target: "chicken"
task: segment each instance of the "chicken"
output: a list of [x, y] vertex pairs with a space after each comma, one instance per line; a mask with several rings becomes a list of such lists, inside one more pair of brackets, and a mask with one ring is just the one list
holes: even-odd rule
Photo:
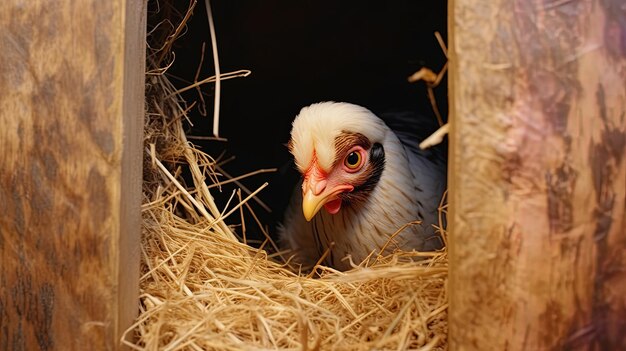
[[[445, 162], [442, 156], [433, 155], [432, 151], [423, 152], [417, 148], [420, 139], [406, 131], [395, 133], [379, 118], [366, 108], [348, 103], [322, 102], [303, 108], [293, 122], [289, 147], [298, 170], [302, 174], [301, 191], [295, 190], [279, 231], [281, 246], [292, 250], [294, 262], [310, 267], [328, 250], [324, 264], [342, 270], [351, 268], [350, 258], [357, 265], [373, 251], [377, 253], [386, 245], [386, 253], [399, 249], [424, 251], [441, 248], [442, 242], [431, 225], [438, 223], [437, 209], [445, 187]], [[390, 237], [403, 225], [414, 220], [422, 221], [420, 225], [409, 226], [390, 241]], [[405, 117], [404, 125], [416, 125]], [[399, 136], [406, 140], [405, 146]]]

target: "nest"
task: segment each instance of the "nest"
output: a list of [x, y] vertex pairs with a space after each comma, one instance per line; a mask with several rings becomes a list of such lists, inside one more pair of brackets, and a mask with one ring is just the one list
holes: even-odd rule
[[[140, 313], [135, 323], [126, 333], [124, 343], [134, 350], [252, 350], [275, 349], [312, 350], [403, 350], [407, 349], [436, 350], [447, 348], [447, 256], [445, 251], [428, 253], [397, 253], [384, 257], [374, 255], [350, 271], [342, 273], [320, 265], [306, 275], [297, 272], [264, 249], [274, 247], [269, 238], [257, 249], [242, 242], [227, 220], [250, 208], [246, 204], [256, 192], [246, 196], [236, 195], [226, 204], [216, 204], [211, 193], [219, 190], [219, 184], [230, 180], [219, 172], [220, 157], [214, 158], [195, 147], [185, 136], [185, 121], [189, 104], [183, 100], [162, 69], [163, 50], [167, 50], [175, 36], [171, 35], [160, 48], [149, 51], [146, 81], [146, 112], [143, 202], [142, 265], [140, 283]], [[446, 212], [442, 205], [441, 216]]]

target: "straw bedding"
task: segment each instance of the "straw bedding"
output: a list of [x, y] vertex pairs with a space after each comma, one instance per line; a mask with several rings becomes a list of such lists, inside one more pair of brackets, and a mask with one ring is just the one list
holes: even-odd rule
[[[168, 47], [168, 42], [149, 53], [146, 93], [145, 159], [144, 163], [142, 273], [140, 280], [140, 315], [126, 336], [124, 343], [135, 350], [263, 350], [267, 349], [320, 350], [441, 350], [447, 348], [446, 297], [447, 263], [446, 252], [426, 253], [399, 253], [386, 257], [373, 256], [349, 272], [339, 272], [322, 266], [305, 273], [295, 272], [276, 255], [272, 256], [265, 249], [274, 247], [269, 238], [257, 249], [242, 243], [235, 232], [240, 228], [226, 225], [240, 215], [240, 211], [251, 211], [246, 202], [251, 198], [244, 193], [233, 196], [228, 204], [215, 204], [211, 193], [219, 190], [219, 183], [229, 180], [217, 171], [220, 160], [204, 153], [187, 140], [184, 130], [186, 114], [190, 104], [182, 100], [164, 72], [159, 53]], [[189, 172], [192, 176], [182, 177], [183, 172]], [[175, 36], [169, 36], [170, 45]], [[445, 215], [445, 205], [440, 214]]]

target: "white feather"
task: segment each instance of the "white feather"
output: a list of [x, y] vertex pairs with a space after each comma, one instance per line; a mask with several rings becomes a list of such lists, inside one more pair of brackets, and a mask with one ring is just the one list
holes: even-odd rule
[[294, 120], [290, 139], [293, 141], [292, 150], [298, 169], [303, 173], [309, 166], [315, 152], [319, 165], [323, 170], [329, 172], [335, 157], [334, 140], [343, 131], [349, 131], [358, 132], [364, 135], [372, 142], [382, 142], [388, 129], [381, 120], [366, 108], [348, 103], [326, 102], [321, 102], [303, 108]]

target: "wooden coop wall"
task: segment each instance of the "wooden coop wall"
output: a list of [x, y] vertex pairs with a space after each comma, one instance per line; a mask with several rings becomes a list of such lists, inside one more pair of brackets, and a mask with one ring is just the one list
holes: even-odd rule
[[449, 342], [451, 350], [626, 350], [626, 100], [626, 10], [623, 0], [544, 1], [502, 0], [488, 2], [471, 0], [451, 0], [449, 4], [450, 98], [452, 124], [449, 181], [450, 221]]
[[0, 15], [0, 158], [0, 350], [117, 350], [122, 332], [131, 324], [137, 313], [142, 155], [146, 10], [143, 0], [24, 1], [4, 0]]
[[[622, 0], [545, 1], [502, 0], [486, 3], [473, 0], [449, 0], [451, 134], [450, 139], [450, 350], [595, 349], [626, 349], [626, 239], [625, 233], [626, 153], [626, 16]], [[0, 12], [0, 214], [0, 350], [61, 349], [114, 349], [136, 312], [138, 271], [145, 36], [145, 3], [140, 0], [29, 2], [7, 0]]]

